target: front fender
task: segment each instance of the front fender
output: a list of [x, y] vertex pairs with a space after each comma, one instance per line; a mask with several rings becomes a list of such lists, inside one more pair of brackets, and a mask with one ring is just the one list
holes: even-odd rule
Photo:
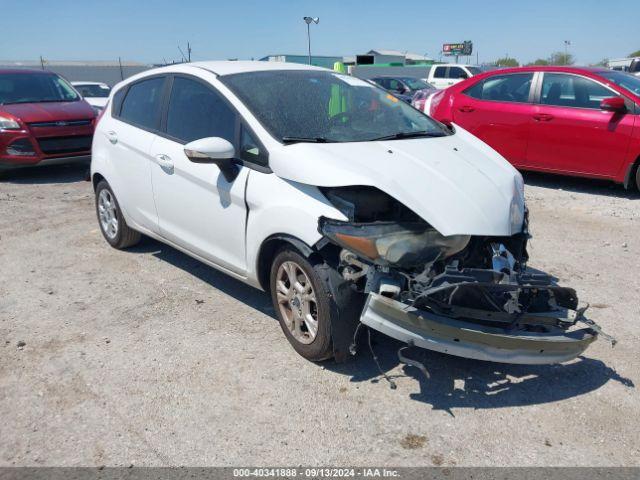
[[318, 230], [318, 220], [320, 216], [345, 220], [347, 218], [329, 202], [316, 187], [282, 179], [273, 174], [268, 174], [252, 171], [248, 180], [246, 195], [248, 211], [246, 240], [247, 244], [248, 281], [258, 286], [258, 265], [260, 248], [265, 241], [271, 237], [282, 235], [295, 238], [309, 246], [316, 244], [322, 237]]

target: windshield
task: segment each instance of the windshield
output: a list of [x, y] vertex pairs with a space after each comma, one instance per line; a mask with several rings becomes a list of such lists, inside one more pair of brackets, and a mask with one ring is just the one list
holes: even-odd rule
[[81, 99], [71, 86], [62, 78], [54, 74], [14, 73], [9, 73], [0, 75], [0, 104], [27, 103], [52, 102], [63, 102], [76, 101]]
[[601, 76], [610, 81], [632, 93], [640, 97], [640, 78], [628, 73], [616, 71], [610, 71], [601, 73], [600, 74]]
[[397, 135], [414, 136], [443, 136], [449, 133], [445, 127], [377, 86], [350, 76], [321, 71], [264, 71], [235, 74], [219, 77], [244, 103], [268, 131], [277, 139], [285, 143], [290, 141], [347, 142], [369, 141]]
[[401, 80], [413, 91], [415, 91], [423, 89], [428, 89], [433, 88], [432, 86], [423, 81], [419, 79], [413, 78], [402, 78]]
[[84, 97], [93, 98], [108, 98], [110, 91], [109, 87], [102, 85], [90, 84], [88, 85], [74, 85], [75, 89]]

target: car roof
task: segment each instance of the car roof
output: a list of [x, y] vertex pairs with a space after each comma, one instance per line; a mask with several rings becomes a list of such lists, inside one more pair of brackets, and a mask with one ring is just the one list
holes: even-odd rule
[[565, 66], [537, 66], [534, 65], [530, 66], [517, 67], [505, 68], [501, 68], [485, 72], [481, 75], [494, 74], [524, 72], [547, 71], [559, 72], [564, 73], [597, 74], [610, 71], [610, 70], [603, 67], [587, 67]]
[[241, 73], [265, 71], [290, 70], [297, 70], [328, 71], [328, 69], [303, 64], [283, 62], [257, 61], [207, 61], [203, 62], [198, 62], [183, 64], [187, 66], [192, 66], [205, 69], [220, 76]]

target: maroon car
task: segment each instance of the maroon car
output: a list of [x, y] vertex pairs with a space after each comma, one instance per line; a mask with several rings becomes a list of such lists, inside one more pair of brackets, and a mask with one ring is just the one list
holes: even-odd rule
[[51, 71], [22, 70], [0, 70], [0, 170], [18, 167], [51, 164], [75, 162], [89, 159], [96, 115], [91, 107], [74, 89], [67, 81]]
[[475, 76], [438, 93], [427, 101], [430, 115], [444, 123], [454, 123], [471, 132], [500, 153], [517, 168], [569, 175], [607, 179], [624, 184], [627, 188], [640, 185], [640, 78], [626, 73], [597, 68], [537, 66], [492, 71]]

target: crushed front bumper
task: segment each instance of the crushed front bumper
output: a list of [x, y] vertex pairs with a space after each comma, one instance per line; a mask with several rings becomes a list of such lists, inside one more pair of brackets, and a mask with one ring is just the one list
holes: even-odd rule
[[597, 332], [591, 328], [576, 328], [546, 333], [529, 332], [482, 325], [434, 314], [430, 312], [418, 309], [375, 293], [369, 293], [360, 320], [364, 324], [380, 332], [403, 342], [430, 350], [473, 359], [504, 363], [523, 364], [551, 364], [570, 360], [581, 354], [597, 337]]

